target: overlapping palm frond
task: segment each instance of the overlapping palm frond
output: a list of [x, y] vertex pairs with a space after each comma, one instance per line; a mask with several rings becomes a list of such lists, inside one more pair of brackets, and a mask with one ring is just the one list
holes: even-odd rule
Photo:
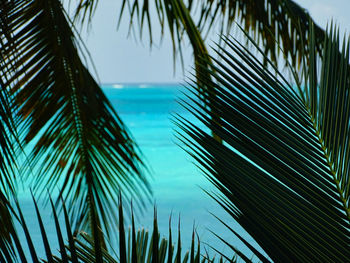
[[[153, 42], [152, 31], [153, 22], [152, 17], [153, 8], [158, 17], [155, 19], [161, 26], [161, 33], [163, 34], [167, 28], [173, 41], [174, 55], [176, 50], [181, 51], [184, 32], [189, 39], [195, 53], [196, 51], [196, 45], [202, 42], [206, 33], [214, 28], [215, 30], [218, 25], [221, 27], [221, 33], [229, 34], [233, 23], [238, 22], [248, 31], [252, 32], [255, 40], [260, 40], [265, 54], [277, 64], [279, 53], [279, 45], [283, 48], [285, 56], [289, 58], [295, 67], [300, 64], [303, 52], [308, 52], [307, 43], [300, 41], [307, 39], [309, 26], [310, 16], [306, 9], [303, 8], [292, 0], [264, 0], [260, 1], [248, 0], [212, 0], [188, 1], [158, 0], [152, 1], [146, 0], [142, 1], [138, 0], [123, 0], [120, 17], [127, 11], [130, 15], [130, 25], [134, 24], [140, 25], [141, 35], [144, 28], [147, 28], [150, 34], [150, 41]], [[90, 20], [98, 4], [98, 0], [80, 0], [76, 9], [76, 17], [80, 17], [83, 21], [88, 17]], [[178, 5], [183, 5], [187, 10], [190, 15], [189, 17], [201, 32], [199, 41], [195, 45], [191, 39], [195, 35], [188, 29], [187, 22], [182, 19], [181, 14], [176, 11]], [[315, 25], [315, 37], [317, 52], [320, 54], [324, 40], [324, 30]]]
[[[216, 122], [215, 107], [211, 107], [211, 98], [216, 98], [215, 90], [201, 82], [207, 71], [204, 66], [211, 63], [205, 40], [206, 31], [214, 30], [220, 25], [222, 34], [229, 34], [233, 23], [240, 22], [248, 32], [251, 32], [255, 40], [261, 40], [260, 45], [266, 58], [264, 64], [267, 58], [271, 59], [276, 65], [279, 60], [280, 46], [284, 49], [284, 58], [290, 60], [295, 68], [299, 68], [303, 54], [308, 54], [307, 38], [310, 21], [313, 21], [307, 11], [291, 0], [264, 0], [260, 1], [248, 0], [203, 0], [199, 1], [169, 0], [142, 1], [138, 0], [123, 0], [119, 19], [119, 23], [124, 13], [129, 12], [130, 18], [130, 26], [138, 24], [141, 37], [144, 27], [148, 29], [150, 37], [150, 45], [153, 41], [152, 32], [153, 19], [151, 15], [154, 9], [161, 28], [162, 37], [167, 28], [172, 40], [174, 61], [178, 52], [182, 62], [182, 49], [184, 41], [188, 39], [192, 48], [197, 77], [198, 87], [209, 94], [203, 102], [213, 111], [212, 118]], [[98, 0], [80, 0], [76, 10], [76, 17], [91, 18], [98, 3]], [[322, 46], [324, 41], [324, 30], [315, 25], [315, 44], [318, 55], [321, 55]], [[213, 131], [213, 137], [220, 141], [219, 137]], [[211, 78], [207, 74], [206, 78]]]
[[[4, 84], [7, 76], [4, 74], [0, 74], [0, 192], [6, 196], [11, 193], [15, 193], [14, 180], [14, 174], [13, 170], [16, 158], [15, 155], [15, 150], [16, 134], [15, 127], [12, 115], [13, 111], [11, 107], [11, 97], [8, 90]], [[9, 18], [6, 15], [6, 11], [11, 9], [12, 5], [8, 4], [4, 5], [0, 12], [0, 25], [6, 24]], [[10, 37], [4, 29], [0, 26], [0, 44], [9, 41]], [[5, 65], [4, 58], [0, 56], [0, 65]], [[3, 2], [2, 0], [0, 4]]]
[[[0, 30], [11, 37], [11, 41], [2, 41], [0, 49], [2, 59], [0, 69], [4, 89], [10, 91], [14, 98], [13, 106], [16, 113], [15, 123], [18, 128], [21, 141], [25, 146], [31, 142], [36, 143], [28, 157], [28, 165], [38, 167], [38, 171], [34, 170], [36, 193], [60, 187], [60, 193], [69, 205], [69, 210], [76, 226], [82, 225], [91, 232], [96, 239], [99, 228], [109, 229], [112, 221], [116, 194], [120, 190], [126, 194], [135, 197], [135, 202], [142, 202], [142, 198], [149, 196], [150, 190], [142, 169], [143, 165], [136, 146], [126, 129], [102, 91], [80, 59], [78, 54], [79, 44], [75, 39], [71, 26], [66, 16], [59, 0], [17, 0], [15, 1], [2, 1], [1, 9], [7, 19], [0, 24]], [[12, 4], [12, 8], [5, 8], [7, 4]]]
[[[12, 116], [11, 101], [11, 97], [8, 90], [4, 84], [6, 77], [5, 73], [0, 73], [0, 227], [0, 262], [9, 262], [14, 250], [12, 244], [13, 238], [16, 238], [16, 234], [14, 228], [11, 215], [11, 209], [9, 205], [8, 198], [16, 192], [15, 181], [15, 169], [16, 151], [15, 151], [17, 135], [16, 134], [14, 123]], [[5, 14], [13, 8], [12, 4], [5, 1], [0, 1], [1, 8], [0, 11], [0, 45], [3, 43], [11, 40], [11, 36], [3, 29], [3, 25], [6, 25], [10, 18]], [[0, 64], [5, 65], [4, 58], [0, 55]]]
[[[12, 111], [10, 107], [11, 101], [10, 97], [7, 90], [5, 88], [1, 88], [0, 91], [0, 186], [1, 192], [5, 193], [15, 192], [14, 181], [13, 183], [14, 177], [13, 169], [15, 161], [15, 142], [16, 134], [12, 117]], [[0, 87], [3, 87], [2, 81], [2, 77], [0, 77]]]
[[[14, 234], [8, 199], [12, 194], [15, 194], [14, 174], [15, 160], [15, 148], [14, 139], [16, 136], [12, 118], [12, 113], [10, 109], [10, 104], [9, 97], [6, 89], [0, 89], [0, 227], [0, 261], [6, 262], [3, 257], [8, 258], [8, 257], [12, 250], [10, 245], [11, 237]], [[0, 87], [2, 87], [1, 82]]]
[[[222, 138], [223, 144], [218, 143], [203, 129], [179, 117], [177, 119], [180, 128], [186, 131], [188, 136], [182, 138], [210, 181], [218, 188], [219, 194], [211, 194], [218, 202], [257, 242], [270, 258], [256, 252], [261, 261], [290, 262], [347, 262], [350, 257], [350, 235], [349, 196], [350, 180], [349, 171], [350, 149], [349, 139], [350, 103], [349, 39], [345, 40], [341, 47], [336, 30], [331, 29], [325, 41], [322, 61], [316, 58], [316, 41], [314, 29], [310, 27], [309, 56], [305, 65], [306, 75], [304, 86], [297, 86], [290, 84], [272, 63], [267, 67], [239, 42], [235, 40], [224, 39], [228, 47], [219, 51], [220, 61], [216, 60], [210, 73], [214, 80], [205, 84], [214, 86], [218, 94], [212, 103], [218, 116], [219, 124], [208, 117], [209, 111], [199, 103], [192, 99], [191, 105], [184, 104], [203, 124]], [[198, 89], [193, 87], [192, 92], [196, 94]], [[300, 83], [295, 73], [295, 82]]]
[[[200, 14], [199, 27], [202, 28], [208, 27], [210, 31], [211, 25], [219, 24], [223, 33], [229, 34], [233, 24], [237, 22], [244, 28], [246, 32], [251, 32], [254, 39], [264, 51], [262, 52], [276, 64], [281, 48], [283, 49], [283, 54], [292, 64], [295, 67], [301, 65], [301, 59], [304, 53], [308, 54], [308, 44], [307, 42], [310, 22], [314, 23], [307, 10], [303, 8], [293, 0], [264, 0], [260, 1], [248, 0], [200, 0]], [[314, 24], [315, 41], [315, 45], [318, 54], [321, 54], [325, 34], [323, 29]]]
[[[189, 38], [194, 51], [196, 51], [196, 47], [191, 39], [193, 34], [175, 10], [177, 5], [184, 5], [190, 15], [189, 17], [197, 27], [201, 33], [201, 38], [198, 43], [203, 41], [207, 32], [220, 26], [222, 34], [230, 34], [233, 22], [238, 22], [244, 27], [247, 32], [251, 32], [254, 39], [261, 42], [261, 46], [265, 53], [273, 62], [277, 63], [280, 51], [279, 46], [283, 48], [285, 57], [289, 58], [294, 66], [299, 66], [301, 61], [302, 53], [308, 52], [307, 43], [301, 39], [307, 39], [309, 26], [310, 16], [306, 9], [303, 8], [291, 0], [284, 1], [278, 0], [266, 0], [260, 1], [248, 0], [210, 0], [192, 1], [154, 0], [156, 1], [123, 0], [122, 13], [129, 9], [131, 20], [130, 24], [139, 24], [141, 32], [146, 27], [149, 31], [152, 40], [152, 23], [151, 8], [153, 7], [158, 15], [158, 21], [161, 26], [161, 33], [167, 28], [173, 41], [174, 51], [178, 49], [181, 53], [181, 43], [185, 35]], [[324, 40], [324, 30], [315, 25], [315, 43], [318, 53], [321, 51]], [[84, 4], [90, 3], [77, 9], [77, 13], [84, 11], [85, 13], [88, 6], [97, 4], [93, 1], [84, 1]]]
[[[25, 239], [15, 244], [15, 253], [9, 261], [20, 259], [22, 263], [30, 260], [35, 263], [39, 262], [82, 263], [98, 262], [121, 263], [135, 262], [144, 263], [148, 262], [171, 263], [197, 263], [214, 262], [215, 257], [209, 257], [208, 253], [201, 254], [202, 251], [200, 243], [193, 232], [190, 250], [183, 252], [180, 229], [179, 227], [176, 247], [174, 246], [172, 236], [172, 230], [169, 225], [169, 233], [167, 238], [160, 238], [156, 213], [154, 217], [153, 230], [150, 232], [144, 229], [136, 231], [133, 217], [132, 220], [132, 225], [127, 234], [125, 232], [124, 224], [123, 207], [120, 199], [118, 207], [118, 220], [119, 228], [118, 232], [119, 240], [118, 248], [112, 249], [113, 253], [108, 251], [102, 246], [100, 248], [102, 254], [100, 259], [96, 257], [96, 253], [93, 238], [85, 232], [81, 232], [77, 235], [83, 238], [72, 235], [71, 225], [65, 205], [63, 202], [64, 221], [59, 220], [55, 207], [51, 199], [50, 200], [59, 248], [59, 255], [51, 246], [52, 240], [49, 240], [35, 199], [33, 198], [36, 210], [36, 215], [39, 223], [42, 239], [42, 243], [45, 249], [45, 255], [39, 255], [39, 251], [37, 248], [38, 240], [32, 240], [26, 221], [22, 214], [19, 204], [17, 202], [17, 209], [21, 227], [25, 234]], [[26, 242], [30, 250], [28, 255], [23, 254], [23, 248]], [[228, 262], [236, 262], [236, 257], [232, 257], [234, 258]], [[223, 259], [219, 255], [218, 259], [223, 263]]]
[[0, 193], [0, 250], [0, 262], [15, 262], [12, 260], [15, 256], [16, 250], [18, 255], [24, 255], [22, 248], [16, 249], [14, 245], [20, 243], [13, 223], [12, 212], [13, 211], [8, 201], [8, 197], [1, 192]]
[[[136, 231], [134, 221], [132, 218], [132, 225], [129, 229], [128, 234], [126, 235], [123, 223], [122, 209], [119, 205], [119, 216], [121, 224], [119, 230], [119, 253], [118, 257], [112, 255], [105, 250], [103, 250], [104, 258], [105, 262], [115, 263], [120, 262], [126, 263], [139, 262], [177, 263], [177, 262], [186, 263], [213, 262], [214, 258], [210, 259], [208, 255], [201, 255], [201, 250], [200, 241], [196, 242], [195, 233], [192, 234], [192, 239], [191, 246], [189, 251], [183, 251], [180, 228], [178, 231], [178, 238], [176, 241], [176, 247], [173, 243], [172, 230], [169, 225], [169, 234], [167, 238], [161, 238], [158, 229], [157, 215], [155, 213], [154, 218], [153, 229], [150, 233], [148, 230], [143, 229]], [[92, 248], [92, 243], [93, 241], [89, 235], [82, 233], [83, 241], [77, 241], [77, 246], [76, 246], [78, 258], [80, 261], [85, 263], [94, 262], [93, 258], [94, 252]]]

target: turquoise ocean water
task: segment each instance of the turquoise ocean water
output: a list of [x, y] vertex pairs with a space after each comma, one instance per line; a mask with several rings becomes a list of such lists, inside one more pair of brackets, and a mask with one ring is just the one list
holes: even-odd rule
[[[148, 204], [145, 214], [138, 218], [136, 226], [151, 229], [153, 217], [153, 204], [157, 207], [159, 227], [161, 236], [167, 235], [168, 229], [169, 217], [172, 213], [173, 231], [176, 232], [179, 214], [180, 214], [183, 245], [183, 249], [187, 249], [190, 243], [192, 229], [195, 228], [202, 242], [207, 243], [221, 250], [230, 252], [209, 230], [214, 231], [227, 241], [236, 245], [246, 251], [246, 250], [228, 230], [216, 219], [209, 213], [212, 213], [229, 224], [241, 233], [247, 236], [238, 226], [201, 188], [208, 190], [215, 190], [194, 164], [192, 159], [184, 150], [179, 147], [180, 142], [174, 136], [175, 125], [171, 114], [176, 113], [194, 122], [199, 122], [177, 103], [177, 99], [185, 98], [183, 94], [185, 88], [179, 85], [158, 85], [104, 85], [103, 90], [117, 112], [126, 125], [142, 151], [145, 160], [151, 171], [150, 183], [154, 192], [153, 203]], [[39, 244], [40, 235], [29, 192], [25, 190], [19, 194], [19, 199], [33, 238]], [[55, 237], [54, 223], [49, 208], [42, 208], [42, 214], [52, 247], [59, 247]], [[24, 238], [23, 232], [18, 233]], [[42, 256], [44, 252], [42, 247]]]

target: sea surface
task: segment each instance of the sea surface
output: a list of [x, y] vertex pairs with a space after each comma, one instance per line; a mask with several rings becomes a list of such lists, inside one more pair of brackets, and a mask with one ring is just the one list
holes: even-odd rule
[[[178, 100], [185, 99], [186, 89], [180, 85], [158, 84], [119, 85], [104, 85], [103, 90], [136, 141], [150, 170], [150, 182], [154, 194], [152, 202], [148, 203], [145, 213], [138, 217], [136, 224], [138, 228], [151, 229], [153, 220], [153, 206], [157, 206], [159, 229], [161, 237], [167, 236], [168, 230], [169, 218], [172, 214], [172, 222], [173, 232], [177, 231], [178, 218], [181, 217], [181, 232], [184, 250], [189, 248], [192, 232], [194, 228], [203, 244], [209, 244], [217, 249], [230, 253], [230, 249], [209, 231], [214, 231], [228, 242], [247, 252], [247, 250], [227, 228], [215, 218], [212, 214], [223, 220], [240, 233], [250, 240], [249, 236], [219, 206], [216, 202], [202, 190], [215, 191], [213, 187], [203, 175], [193, 162], [194, 160], [181, 148], [182, 144], [175, 136], [175, 127], [173, 114], [177, 114], [200, 125], [198, 121], [179, 104]], [[41, 238], [30, 195], [27, 186], [19, 194], [19, 200], [33, 238], [35, 242], [41, 249], [42, 257], [45, 251], [41, 245]], [[51, 245], [57, 252], [58, 244], [56, 239], [53, 219], [49, 207], [42, 207], [41, 211], [46, 230], [50, 238]], [[24, 239], [23, 233], [19, 230], [22, 240]]]

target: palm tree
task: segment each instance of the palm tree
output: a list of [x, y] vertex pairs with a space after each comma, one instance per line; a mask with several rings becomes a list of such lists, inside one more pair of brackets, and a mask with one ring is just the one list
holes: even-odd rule
[[[96, 257], [96, 262], [102, 262], [102, 254], [106, 247], [103, 233], [108, 234], [113, 227], [118, 227], [115, 214], [118, 192], [134, 197], [142, 207], [142, 201], [151, 195], [150, 187], [143, 172], [144, 167], [137, 147], [127, 130], [80, 58], [79, 52], [84, 53], [83, 44], [77, 40], [75, 29], [58, 0], [1, 0], [0, 22], [1, 40], [0, 44], [1, 100], [0, 116], [2, 120], [0, 134], [1, 151], [0, 170], [2, 188], [0, 218], [9, 227], [1, 229], [0, 252], [7, 259], [6, 252], [11, 245], [11, 239], [18, 246], [18, 240], [10, 218], [11, 209], [7, 201], [14, 193], [13, 176], [16, 172], [16, 161], [15, 143], [20, 149], [32, 142], [36, 142], [33, 150], [26, 160], [26, 166], [40, 166], [40, 171], [35, 176], [39, 186], [34, 193], [40, 193], [44, 186], [50, 191], [59, 183], [61, 184], [60, 195], [67, 204], [67, 209], [73, 229], [86, 229], [92, 238], [92, 250]], [[217, 105], [216, 91], [221, 97], [221, 91], [218, 86], [213, 85], [211, 78], [216, 78], [211, 66], [212, 60], [209, 56], [200, 31], [193, 21], [191, 15], [192, 5], [187, 6], [181, 1], [158, 2], [157, 11], [161, 18], [167, 17], [171, 34], [174, 40], [181, 41], [183, 29], [188, 34], [195, 53], [198, 86], [202, 91], [200, 95], [201, 99], [210, 103], [214, 123], [223, 125], [221, 110]], [[302, 57], [299, 49], [294, 47], [305, 34], [304, 22], [308, 24], [307, 15], [298, 5], [275, 3], [266, 12], [276, 7], [276, 12], [268, 13], [275, 22], [280, 21], [281, 17], [275, 14], [281, 11], [289, 15], [284, 16], [280, 23], [285, 25], [290, 23], [293, 28], [289, 41], [284, 33], [289, 31], [280, 30], [276, 38], [286, 50], [286, 57], [291, 56], [294, 64]], [[203, 1], [201, 19], [198, 23], [200, 29], [209, 18], [215, 20], [218, 15], [210, 16], [210, 11], [219, 10], [213, 14], [226, 12], [222, 1], [210, 5]], [[303, 52], [313, 59], [322, 48], [323, 31], [316, 27], [310, 52]], [[259, 25], [256, 29], [269, 48], [262, 51], [266, 62], [274, 59], [272, 43], [268, 34], [261, 32], [267, 30]], [[250, 15], [245, 11], [241, 13], [248, 29], [253, 29], [251, 21], [265, 23], [262, 16]], [[292, 21], [295, 10], [304, 14], [306, 18], [300, 23], [301, 31], [297, 31], [297, 23]], [[94, 1], [81, 1], [77, 13], [94, 7]], [[140, 18], [142, 23], [149, 13], [148, 5], [144, 2]], [[230, 27], [235, 14], [230, 14], [226, 24], [226, 29]], [[220, 138], [225, 139], [220, 129], [211, 124], [210, 128], [217, 130]], [[138, 6], [135, 1], [130, 10], [137, 10]], [[241, 3], [240, 10], [247, 10], [247, 6]], [[62, 202], [57, 201], [56, 205], [62, 209]], [[24, 175], [28, 177], [31, 173], [30, 169]], [[214, 92], [216, 96], [208, 96]], [[232, 7], [232, 2], [226, 2]], [[164, 18], [161, 23], [164, 27]], [[314, 77], [312, 83], [316, 82]]]
[[[265, 66], [253, 53], [237, 41], [224, 38], [228, 48], [219, 52], [221, 60], [211, 59], [215, 61], [210, 72], [214, 80], [204, 85], [213, 85], [218, 91], [214, 106], [220, 115], [221, 123], [213, 122], [208, 109], [196, 100], [183, 104], [209, 128], [214, 130], [223, 139], [223, 143], [218, 143], [208, 132], [178, 116], [178, 126], [187, 132], [188, 136], [181, 139], [189, 148], [189, 152], [198, 162], [206, 176], [218, 189], [220, 193], [210, 193], [226, 210], [259, 244], [260, 248], [254, 247], [227, 225], [230, 231], [248, 246], [261, 262], [346, 262], [349, 257], [349, 232], [350, 228], [349, 207], [349, 184], [348, 166], [349, 154], [348, 133], [350, 117], [348, 88], [350, 84], [349, 65], [350, 39], [345, 40], [340, 50], [339, 37], [334, 29], [330, 29], [324, 44], [325, 49], [321, 60], [315, 57], [316, 48], [314, 40], [313, 29], [311, 24], [310, 51], [309, 64], [304, 64], [305, 78], [301, 83], [296, 73], [293, 78], [297, 85], [285, 79], [283, 72], [279, 72], [272, 62], [268, 60], [270, 67]], [[159, 243], [156, 216], [151, 241], [147, 242], [147, 233], [141, 231], [136, 235], [134, 222], [129, 235], [131, 242], [128, 249], [125, 242], [120, 242], [120, 257], [114, 257], [101, 247], [101, 254], [106, 262], [132, 262], [137, 258], [139, 262], [144, 262], [147, 258], [153, 262], [179, 262], [171, 245], [171, 229], [169, 229], [169, 241], [164, 240]], [[63, 206], [70, 244], [65, 248], [61, 245], [61, 257], [55, 257], [55, 262], [68, 262], [63, 259], [64, 251], [69, 255], [69, 262], [77, 262], [72, 255], [76, 254], [81, 262], [98, 262], [93, 239], [89, 235], [83, 234], [85, 242], [74, 239], [69, 229], [70, 224], [65, 206]], [[187, 259], [191, 262], [199, 262], [200, 247], [195, 251], [193, 236], [191, 250]], [[125, 241], [122, 206], [119, 202], [119, 233]], [[241, 258], [246, 262], [252, 262], [231, 244], [222, 239]], [[54, 213], [58, 237], [62, 239], [56, 213]], [[198, 89], [193, 86], [190, 91], [200, 98], [206, 94], [198, 94]], [[222, 255], [228, 262], [235, 262], [236, 258]], [[43, 225], [41, 226], [42, 236], [46, 236]], [[211, 258], [205, 257], [201, 260], [211, 262]], [[25, 220], [21, 216], [21, 222], [25, 227]], [[48, 253], [48, 262], [52, 253]], [[40, 222], [39, 209], [37, 213]], [[52, 202], [53, 212], [55, 208]]]
[[[223, 143], [219, 143], [201, 128], [178, 116], [179, 127], [189, 135], [181, 138], [188, 146], [188, 151], [196, 159], [204, 174], [218, 189], [218, 193], [209, 193], [255, 240], [260, 248], [252, 246], [227, 225], [227, 227], [255, 253], [262, 262], [347, 262], [350, 257], [350, 195], [349, 156], [350, 150], [349, 137], [350, 105], [349, 100], [350, 78], [349, 55], [350, 39], [346, 38], [341, 46], [336, 28], [331, 27], [323, 45], [322, 59], [315, 56], [317, 50], [314, 27], [310, 25], [309, 58], [303, 62], [304, 79], [300, 80], [291, 66], [293, 81], [287, 81], [284, 72], [280, 72], [266, 56], [269, 66], [264, 66], [253, 51], [249, 50], [237, 41], [227, 38], [223, 40], [227, 46], [218, 52], [220, 60], [212, 58], [215, 62], [207, 72], [213, 77], [211, 82], [205, 76], [204, 83], [216, 89], [217, 95], [212, 105], [219, 116], [220, 124], [208, 117], [209, 111], [201, 104], [192, 99], [193, 103], [185, 105], [203, 124], [222, 138]], [[198, 88], [191, 88], [191, 92], [205, 97], [205, 93], [197, 93]], [[257, 52], [263, 55], [263, 50]]]

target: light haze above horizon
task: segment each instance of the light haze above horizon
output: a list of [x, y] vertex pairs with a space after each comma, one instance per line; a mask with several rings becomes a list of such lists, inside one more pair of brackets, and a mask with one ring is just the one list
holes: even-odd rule
[[[124, 16], [118, 31], [117, 28], [117, 21], [120, 10], [120, 1], [104, 0], [98, 2], [98, 7], [93, 17], [91, 26], [89, 30], [83, 29], [81, 35], [93, 60], [99, 78], [99, 82], [103, 84], [110, 83], [176, 83], [183, 82], [187, 72], [191, 70], [192, 64], [192, 48], [188, 45], [183, 48], [184, 58], [184, 68], [182, 68], [179, 58], [176, 62], [175, 73], [174, 68], [172, 46], [169, 36], [167, 34], [160, 45], [160, 26], [155, 22], [153, 26], [154, 44], [151, 50], [148, 39], [148, 31], [145, 30], [142, 43], [138, 37], [128, 36], [129, 24], [129, 18]], [[350, 9], [350, 1], [346, 0], [331, 1], [329, 0], [296, 0], [296, 2], [309, 11], [314, 19], [321, 27], [325, 28], [328, 22], [332, 20], [340, 26], [340, 32], [350, 32], [350, 17], [347, 13]], [[208, 40], [213, 42], [213, 37], [209, 36]], [[135, 28], [136, 35], [140, 32]]]

